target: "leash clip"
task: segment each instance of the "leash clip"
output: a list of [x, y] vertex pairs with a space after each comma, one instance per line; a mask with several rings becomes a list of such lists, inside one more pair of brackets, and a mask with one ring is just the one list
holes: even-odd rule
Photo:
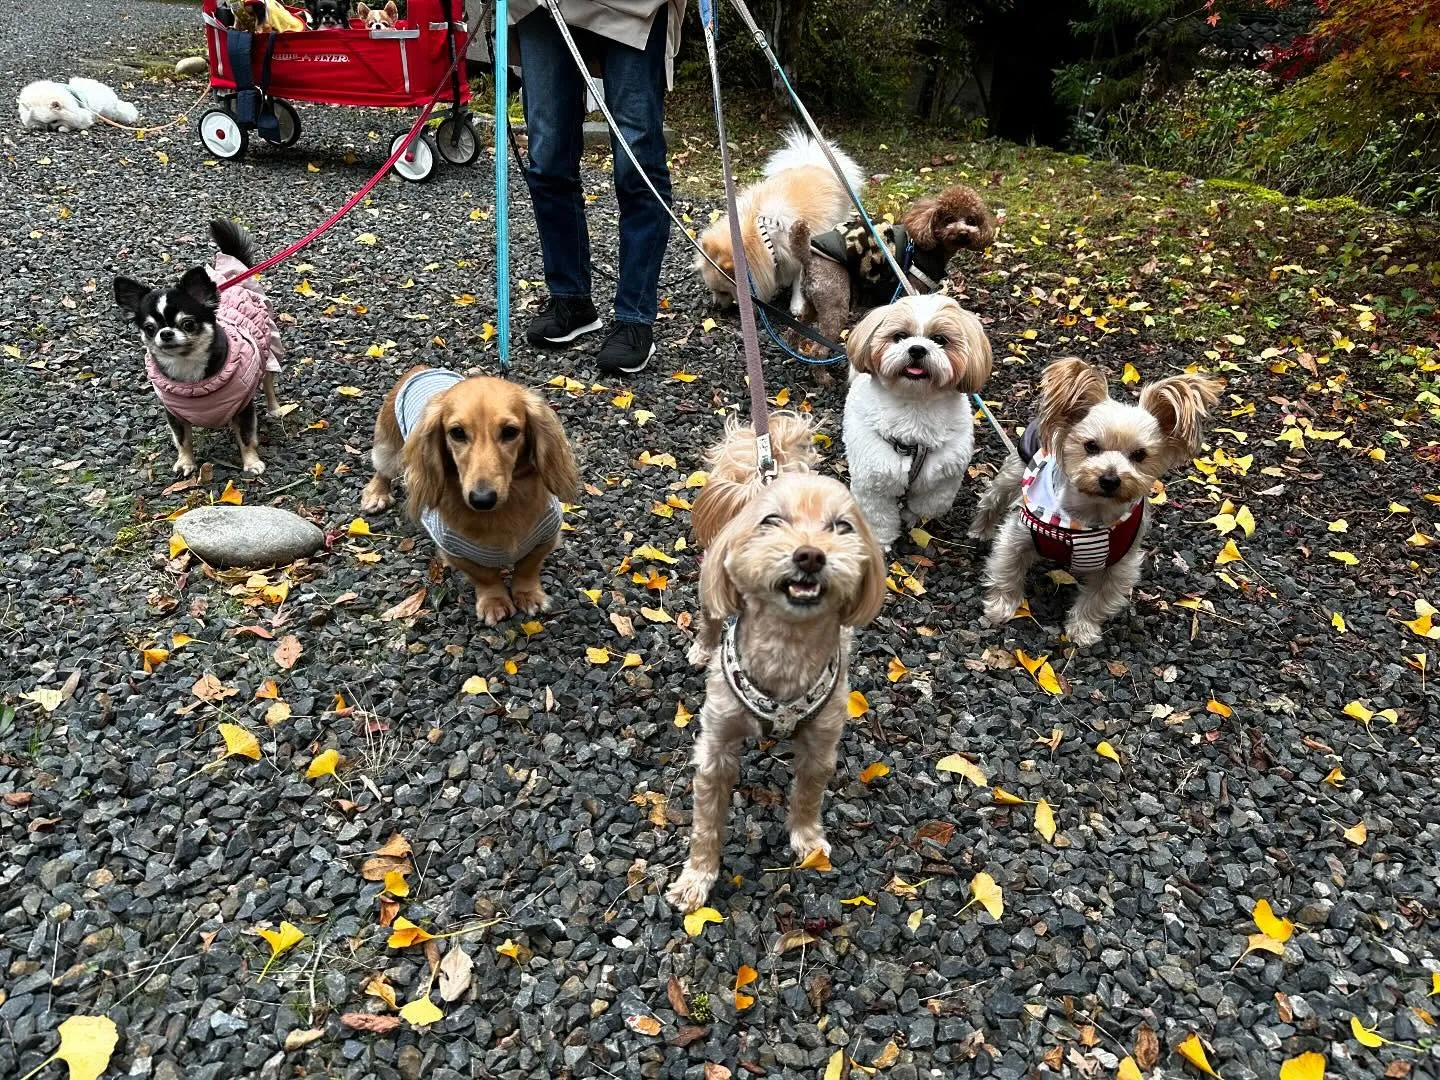
[[768, 432], [756, 436], [757, 470], [762, 483], [768, 483], [778, 476], [778, 467], [773, 455], [770, 436]]

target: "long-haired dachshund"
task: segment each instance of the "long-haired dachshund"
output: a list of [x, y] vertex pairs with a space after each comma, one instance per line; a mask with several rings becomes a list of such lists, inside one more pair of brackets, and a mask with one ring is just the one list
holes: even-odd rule
[[[558, 544], [562, 518], [561, 499], [574, 499], [580, 482], [572, 450], [555, 413], [539, 394], [498, 378], [467, 377], [442, 369], [416, 367], [405, 373], [387, 395], [376, 421], [372, 459], [376, 472], [362, 494], [361, 508], [364, 513], [380, 513], [393, 503], [392, 483], [403, 475], [407, 487], [409, 513], [425, 527], [447, 565], [464, 573], [476, 588], [476, 615], [491, 626], [519, 611], [528, 615], [548, 608], [549, 600], [540, 583], [540, 565]], [[509, 589], [502, 575], [511, 570]]]

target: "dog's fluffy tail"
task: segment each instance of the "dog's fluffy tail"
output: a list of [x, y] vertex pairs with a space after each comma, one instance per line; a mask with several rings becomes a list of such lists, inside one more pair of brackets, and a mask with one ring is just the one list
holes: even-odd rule
[[[754, 428], [732, 417], [727, 421], [725, 435], [707, 454], [708, 481], [693, 505], [691, 513], [692, 530], [698, 543], [706, 547], [720, 532], [754, 497], [763, 485], [758, 473]], [[792, 411], [772, 413], [768, 419], [772, 453], [780, 473], [807, 473], [818, 460], [813, 438], [814, 424], [810, 417]]]
[[214, 219], [210, 225], [211, 236], [221, 252], [242, 262], [247, 268], [255, 265], [257, 260], [254, 253], [253, 241], [248, 231], [241, 225], [228, 219]]
[[[795, 124], [785, 135], [785, 145], [770, 156], [764, 169], [764, 174], [769, 178], [782, 170], [806, 166], [816, 166], [827, 169], [831, 167], [822, 148], [808, 132]], [[864, 181], [863, 171], [857, 163], [833, 142], [826, 140], [829, 147], [852, 189], [858, 192]]]

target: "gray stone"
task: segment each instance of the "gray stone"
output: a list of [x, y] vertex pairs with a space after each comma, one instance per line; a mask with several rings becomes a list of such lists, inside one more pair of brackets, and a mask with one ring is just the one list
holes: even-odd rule
[[236, 566], [256, 568], [284, 565], [311, 554], [324, 543], [324, 535], [319, 528], [294, 513], [274, 507], [217, 505], [195, 508], [176, 520], [175, 529], [196, 556], [211, 565], [223, 567]]
[[202, 56], [191, 56], [180, 59], [175, 66], [175, 74], [180, 76], [201, 75], [208, 73], [209, 67], [207, 58]]
[[209, 1017], [210, 1027], [215, 1033], [223, 1036], [235, 1034], [246, 1029], [249, 1025], [245, 1019], [226, 1012], [222, 1010], [218, 1010]]

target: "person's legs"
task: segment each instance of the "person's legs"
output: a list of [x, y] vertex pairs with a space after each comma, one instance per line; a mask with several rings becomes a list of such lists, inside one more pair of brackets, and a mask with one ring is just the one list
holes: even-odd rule
[[[660, 195], [670, 202], [671, 186], [663, 127], [663, 99], [665, 91], [665, 57], [668, 11], [664, 5], [657, 11], [645, 50], [606, 41], [603, 61], [605, 99], [619, 126]], [[670, 220], [624, 152], [612, 137], [615, 185], [619, 212], [619, 279], [614, 303], [618, 323], [653, 324], [658, 310], [658, 282], [670, 232]]]
[[547, 288], [553, 299], [588, 299], [591, 293], [589, 241], [580, 175], [585, 86], [549, 13], [542, 7], [515, 26], [523, 74], [522, 97], [529, 140], [529, 166], [525, 172], [541, 244]]

